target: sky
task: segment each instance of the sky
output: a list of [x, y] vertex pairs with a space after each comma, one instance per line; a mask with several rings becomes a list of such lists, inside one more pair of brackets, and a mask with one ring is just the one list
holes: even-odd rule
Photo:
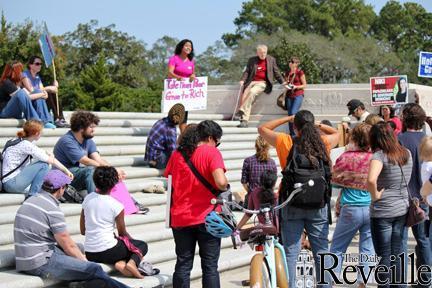
[[[112, 0], [74, 0], [70, 1], [58, 0], [0, 0], [0, 9], [4, 12], [7, 21], [14, 23], [21, 23], [27, 19], [40, 24], [45, 20], [51, 34], [57, 35], [75, 30], [79, 23], [87, 23], [93, 19], [98, 20], [100, 27], [115, 24], [116, 29], [135, 37], [150, 46], [158, 39], [165, 35], [179, 39], [190, 38], [194, 43], [195, 51], [199, 54], [221, 37], [225, 33], [235, 33], [234, 21], [242, 7], [243, 0], [124, 0], [120, 1]], [[387, 1], [383, 0], [366, 0], [365, 2], [372, 5], [377, 13]], [[421, 4], [427, 11], [432, 12], [432, 0], [410, 0]]]

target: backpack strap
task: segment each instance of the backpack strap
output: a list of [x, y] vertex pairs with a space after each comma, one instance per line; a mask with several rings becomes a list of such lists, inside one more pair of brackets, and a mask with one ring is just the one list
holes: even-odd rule
[[180, 152], [191, 170], [196, 177], [215, 197], [217, 197], [224, 191], [221, 191], [213, 187], [199, 172], [190, 160], [190, 159], [186, 153], [185, 151], [180, 151]]
[[[0, 181], [7, 177], [16, 171], [22, 166], [30, 159], [33, 157], [30, 155], [28, 155], [19, 165], [4, 175], [3, 174], [3, 167], [1, 167], [0, 172]], [[22, 138], [17, 138], [19, 139], [12, 139], [7, 141], [2, 152], [1, 153], [0, 157], [0, 161], [3, 162], [3, 155], [6, 151], [7, 148], [14, 146], [18, 144], [22, 141]]]

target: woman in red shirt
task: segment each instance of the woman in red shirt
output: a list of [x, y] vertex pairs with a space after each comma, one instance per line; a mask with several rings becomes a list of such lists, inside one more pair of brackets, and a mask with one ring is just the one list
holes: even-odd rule
[[[288, 116], [295, 115], [300, 109], [303, 101], [304, 95], [304, 90], [307, 84], [306, 80], [306, 76], [302, 70], [298, 68], [300, 61], [298, 57], [292, 57], [289, 63], [290, 70], [285, 73], [285, 80], [287, 84], [284, 86], [288, 89], [286, 93], [285, 100], [285, 105], [288, 112]], [[295, 134], [292, 123], [289, 123], [290, 136], [295, 136]]]
[[222, 128], [215, 122], [207, 119], [196, 126], [189, 126], [180, 138], [178, 148], [171, 156], [164, 173], [165, 177], [172, 176], [172, 198], [170, 212], [171, 226], [175, 242], [177, 259], [173, 276], [173, 287], [189, 287], [190, 279], [190, 274], [193, 264], [196, 243], [198, 242], [201, 265], [203, 271], [202, 283], [203, 287], [216, 288], [220, 287], [218, 268], [218, 261], [220, 253], [221, 239], [211, 235], [205, 228], [205, 217], [215, 208], [210, 202], [215, 196], [198, 180], [185, 161], [181, 152], [185, 152], [198, 171], [213, 187], [223, 191], [227, 190], [228, 182], [225, 173], [225, 168], [221, 153], [218, 149], [222, 135]]

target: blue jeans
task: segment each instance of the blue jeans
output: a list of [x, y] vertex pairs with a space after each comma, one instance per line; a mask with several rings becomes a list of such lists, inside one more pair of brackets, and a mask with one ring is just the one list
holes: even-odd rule
[[[343, 260], [343, 256], [358, 230], [360, 232], [359, 253], [361, 255], [367, 255], [372, 256], [375, 254], [371, 234], [370, 223], [369, 206], [352, 206], [346, 205], [341, 208], [341, 212], [337, 222], [330, 250], [330, 252], [336, 254], [339, 259], [336, 274], [339, 275], [342, 267]], [[368, 262], [361, 262], [358, 264], [368, 267], [370, 266], [374, 267], [376, 263]], [[363, 283], [362, 278], [358, 274], [358, 282]], [[365, 271], [365, 275], [369, 274], [369, 267]], [[366, 259], [362, 257], [361, 259]]]
[[26, 92], [22, 89], [21, 89], [14, 94], [8, 102], [6, 106], [0, 112], [0, 118], [11, 118], [22, 119], [24, 113], [24, 118], [27, 120], [33, 119], [37, 120], [41, 120], [37, 113], [33, 107], [31, 101]]
[[96, 189], [95, 185], [93, 181], [93, 177], [94, 167], [92, 166], [86, 166], [84, 167], [70, 167], [69, 170], [74, 176], [74, 178], [71, 184], [75, 189], [79, 191], [82, 190], [87, 190], [88, 194], [96, 191]]
[[[432, 266], [432, 244], [426, 233], [426, 229], [425, 222], [423, 222], [418, 224], [411, 227], [414, 236], [416, 240], [415, 252], [416, 260], [416, 265], [417, 269], [422, 265]], [[407, 245], [408, 239], [408, 233], [404, 233], [404, 250], [406, 253], [408, 249]], [[421, 203], [420, 206], [425, 212], [427, 216], [429, 212], [429, 206], [425, 203]], [[427, 275], [423, 272], [422, 277], [424, 281], [429, 281], [431, 274]], [[428, 286], [423, 286], [418, 284], [417, 287], [430, 287]], [[405, 263], [408, 264], [408, 262]]]
[[[395, 274], [397, 281], [401, 280], [402, 273], [402, 268], [399, 255], [403, 253], [407, 244], [404, 235], [406, 232], [406, 215], [388, 218], [371, 218], [371, 228], [372, 238], [377, 256], [382, 257], [379, 264], [388, 267], [395, 265]], [[378, 278], [383, 281], [390, 280], [390, 274], [381, 272]], [[396, 285], [383, 284], [385, 285], [378, 285], [378, 287], [408, 287], [404, 284]], [[395, 260], [391, 261], [391, 255], [397, 256]]]
[[[287, 97], [285, 99], [285, 103], [288, 114], [288, 116], [294, 115], [299, 111], [303, 101], [304, 95], [300, 95], [293, 98]], [[291, 136], [294, 136], [295, 134], [293, 127], [293, 123], [289, 123], [289, 132]]]
[[55, 246], [53, 253], [46, 264], [33, 270], [25, 271], [28, 274], [38, 276], [44, 279], [52, 279], [68, 281], [87, 281], [95, 279], [102, 279], [109, 287], [118, 288], [126, 288], [129, 287], [109, 277], [107, 273], [103, 271], [102, 267], [96, 263], [88, 261], [83, 261], [65, 254], [62, 250]]
[[[304, 229], [306, 229], [311, 246], [315, 261], [316, 278], [318, 283], [320, 276], [320, 260], [319, 253], [328, 253], [328, 239], [329, 227], [327, 207], [319, 209], [302, 209], [291, 206], [287, 206], [281, 210], [281, 229], [282, 239], [286, 253], [289, 277], [289, 287], [296, 287], [296, 262], [301, 249], [301, 237]], [[317, 285], [317, 287], [331, 287], [331, 280], [327, 272], [324, 276], [325, 281], [330, 285]], [[330, 267], [329, 263], [325, 263], [325, 267]]]
[[149, 166], [152, 168], [161, 169], [165, 169], [167, 165], [170, 155], [165, 151], [161, 151], [161, 152], [158, 157], [154, 160], [152, 161], [155, 161], [155, 164], [151, 163], [149, 163]]
[[175, 247], [177, 259], [173, 276], [173, 288], [190, 288], [190, 273], [193, 267], [196, 243], [198, 242], [199, 250], [199, 254], [201, 258], [202, 278], [202, 287], [211, 288], [220, 288], [220, 282], [218, 268], [218, 262], [220, 254], [221, 243], [221, 239], [213, 236], [206, 231], [204, 224], [200, 225], [172, 229], [176, 247]]
[[37, 161], [26, 166], [22, 169], [20, 173], [13, 178], [9, 180], [3, 184], [5, 191], [11, 193], [26, 193], [25, 190], [30, 184], [29, 196], [33, 196], [39, 192], [43, 183], [43, 179], [50, 169], [48, 163], [39, 161]]
[[[49, 112], [47, 104], [45, 99], [41, 98], [39, 98], [37, 99], [32, 101], [33, 106], [40, 118], [42, 122], [46, 123], [49, 122], [53, 122], [53, 120], [51, 115]], [[37, 89], [32, 92], [34, 93], [39, 93], [42, 91]]]

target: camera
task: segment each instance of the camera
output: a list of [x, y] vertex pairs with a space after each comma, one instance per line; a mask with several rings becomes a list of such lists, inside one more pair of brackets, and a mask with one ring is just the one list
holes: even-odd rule
[[286, 87], [287, 89], [291, 90], [295, 87], [291, 84], [287, 84]]

